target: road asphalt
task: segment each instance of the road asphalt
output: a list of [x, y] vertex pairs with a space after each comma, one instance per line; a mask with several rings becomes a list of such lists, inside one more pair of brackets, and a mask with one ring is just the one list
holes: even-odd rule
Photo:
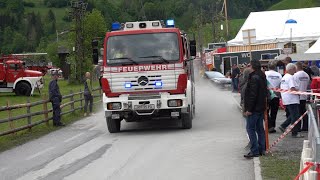
[[23, 180], [41, 179], [52, 180], [60, 179], [73, 180], [85, 179], [124, 180], [190, 180], [233, 179], [254, 180], [254, 173], [253, 160], [244, 159], [243, 155], [248, 152], [244, 149], [248, 142], [245, 130], [245, 123], [238, 108], [233, 95], [230, 91], [218, 88], [205, 79], [198, 79], [196, 91], [196, 116], [193, 122], [193, 128], [189, 130], [180, 129], [180, 121], [172, 120], [160, 120], [137, 123], [122, 122], [121, 133], [111, 134], [107, 131], [103, 109], [99, 110], [95, 115], [88, 117], [73, 124], [25, 144], [4, 152], [0, 154], [0, 180], [7, 180], [16, 179]]

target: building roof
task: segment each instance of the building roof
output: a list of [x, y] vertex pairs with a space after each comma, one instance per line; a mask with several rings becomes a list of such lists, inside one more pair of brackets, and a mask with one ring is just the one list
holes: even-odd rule
[[[250, 14], [235, 38], [229, 41], [227, 45], [243, 45], [243, 41], [242, 30], [252, 29], [256, 29], [256, 44], [265, 44], [270, 43], [285, 42], [290, 41], [290, 31], [292, 28], [292, 41], [314, 40], [320, 38], [320, 23], [315, 22], [318, 17], [320, 17], [320, 7], [316, 7], [314, 8], [308, 8], [298, 9], [284, 10], [272, 11], [254, 12], [250, 13]], [[296, 24], [292, 23], [290, 24], [285, 22], [290, 19], [294, 19], [297, 23]]]
[[307, 54], [320, 54], [320, 38], [319, 38], [314, 45], [305, 52]]

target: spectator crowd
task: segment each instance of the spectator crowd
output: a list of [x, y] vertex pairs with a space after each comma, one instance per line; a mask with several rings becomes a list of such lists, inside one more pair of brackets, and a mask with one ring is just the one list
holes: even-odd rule
[[[284, 133], [288, 126], [298, 120], [300, 116], [306, 112], [306, 105], [308, 97], [305, 95], [300, 95], [295, 93], [274, 91], [274, 89], [280, 89], [284, 90], [305, 92], [310, 89], [310, 84], [313, 77], [320, 74], [319, 69], [313, 61], [310, 67], [308, 66], [308, 62], [300, 62], [292, 63], [291, 57], [287, 57], [282, 64], [285, 67], [282, 75], [279, 71], [279, 61], [275, 60], [269, 61], [267, 67], [262, 67], [259, 61], [254, 60], [247, 64], [237, 65], [233, 64], [231, 72], [232, 84], [232, 91], [241, 93], [241, 105], [243, 113], [246, 118], [246, 128], [250, 143], [250, 152], [243, 157], [250, 158], [264, 155], [266, 149], [265, 144], [264, 115], [266, 109], [268, 113], [268, 133], [274, 133], [278, 130]], [[305, 137], [299, 132], [308, 131], [308, 118], [306, 115], [291, 131], [291, 138], [301, 138]], [[276, 127], [277, 115], [279, 107], [285, 107], [286, 117], [278, 128]]]

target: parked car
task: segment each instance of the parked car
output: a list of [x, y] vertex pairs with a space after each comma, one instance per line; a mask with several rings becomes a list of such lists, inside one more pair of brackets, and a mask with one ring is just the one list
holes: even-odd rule
[[226, 78], [222, 73], [215, 71], [206, 71], [205, 73], [206, 77], [216, 84], [223, 86], [226, 86], [231, 85], [232, 81], [230, 78]]

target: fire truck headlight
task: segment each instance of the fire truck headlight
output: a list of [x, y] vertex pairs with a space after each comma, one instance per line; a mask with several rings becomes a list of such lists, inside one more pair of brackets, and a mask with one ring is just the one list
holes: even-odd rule
[[166, 27], [175, 27], [175, 23], [173, 19], [170, 19], [166, 21]]
[[168, 100], [168, 107], [178, 107], [182, 106], [182, 100], [180, 99], [175, 99], [173, 100]]
[[122, 107], [120, 102], [111, 102], [113, 103], [108, 103], [107, 106], [108, 110], [120, 110]]
[[161, 88], [163, 85], [162, 81], [155, 81], [155, 87], [157, 88]]
[[125, 82], [125, 88], [128, 89], [132, 88], [132, 84], [127, 82], [126, 84]]

